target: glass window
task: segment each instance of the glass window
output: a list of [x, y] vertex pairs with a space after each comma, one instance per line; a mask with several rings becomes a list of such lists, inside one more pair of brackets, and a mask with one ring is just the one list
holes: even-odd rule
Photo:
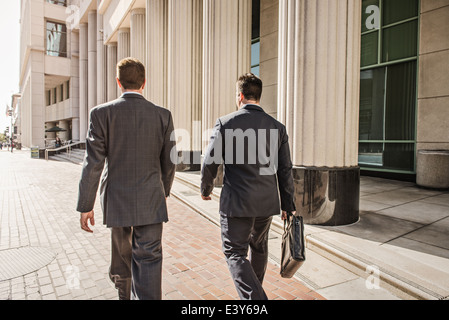
[[61, 84], [60, 87], [60, 101], [64, 101], [65, 100], [64, 97], [64, 84]]
[[389, 27], [383, 30], [383, 35], [382, 56], [383, 62], [387, 62], [411, 57], [415, 57], [417, 55], [418, 41], [417, 37], [418, 31], [418, 24], [417, 19], [409, 22]]
[[362, 36], [361, 45], [362, 49], [361, 62], [361, 66], [364, 67], [372, 65], [377, 64], [378, 60], [378, 31], [374, 32], [373, 32], [363, 35]]
[[382, 0], [383, 16], [383, 25], [386, 26], [390, 24], [405, 20], [419, 16], [418, 15], [418, 0]]
[[384, 164], [383, 158], [384, 150], [384, 143], [360, 143], [359, 148], [359, 153], [358, 157], [359, 165], [371, 166], [375, 166], [382, 167]]
[[252, 0], [252, 31], [251, 54], [251, 72], [259, 77], [260, 73], [260, 0]]
[[67, 6], [67, 0], [47, 0], [48, 3], [54, 4], [62, 6]]
[[[400, 172], [414, 173], [415, 169], [416, 121], [416, 89], [418, 42], [418, 22], [419, 6], [417, 0], [363, 0], [361, 51], [360, 111], [359, 144], [359, 163], [362, 168], [378, 169]], [[370, 13], [365, 13], [366, 9], [373, 5], [379, 8], [378, 12], [382, 13], [379, 19], [380, 24], [378, 29], [368, 30], [364, 22], [370, 17]]]
[[361, 72], [361, 86], [360, 109], [360, 121], [359, 140], [384, 140], [384, 108], [385, 86], [385, 82], [386, 68], [378, 68]]
[[258, 42], [253, 43], [251, 47], [251, 64], [252, 66], [261, 64], [260, 63], [260, 41], [256, 41]]
[[408, 143], [360, 143], [359, 148], [359, 163], [362, 167], [374, 169], [376, 168], [380, 168], [388, 170], [404, 172], [414, 172], [414, 155], [415, 149], [414, 144]]
[[387, 74], [385, 108], [385, 136], [386, 140], [415, 140], [415, 121], [416, 99], [416, 61], [398, 64], [387, 67]]
[[260, 0], [252, 0], [252, 34], [251, 39], [256, 39], [260, 37]]
[[46, 53], [47, 55], [63, 57], [67, 57], [67, 29], [65, 24], [62, 24], [48, 21], [46, 29]]
[[69, 99], [70, 97], [70, 80], [66, 82], [66, 99]]
[[50, 106], [51, 104], [51, 90], [47, 90], [46, 93], [46, 106]]

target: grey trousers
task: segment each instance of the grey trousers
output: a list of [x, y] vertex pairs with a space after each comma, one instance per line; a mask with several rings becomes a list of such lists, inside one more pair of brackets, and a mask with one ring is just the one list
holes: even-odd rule
[[[223, 251], [227, 261], [230, 272], [240, 299], [245, 300], [268, 300], [267, 296], [262, 286], [268, 262], [268, 238], [272, 217], [256, 218], [236, 218], [228, 217], [222, 214], [221, 217], [221, 226]], [[249, 249], [249, 259], [247, 258]]]
[[162, 236], [162, 224], [155, 224], [146, 226], [111, 228], [111, 264], [109, 272], [110, 279], [118, 290], [120, 300], [162, 300], [162, 246], [161, 242]]

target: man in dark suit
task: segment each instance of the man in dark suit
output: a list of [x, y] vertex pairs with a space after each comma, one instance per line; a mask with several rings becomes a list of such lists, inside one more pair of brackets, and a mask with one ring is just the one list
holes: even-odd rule
[[[285, 126], [267, 114], [259, 105], [262, 92], [262, 81], [253, 74], [247, 74], [240, 77], [237, 83], [237, 95], [236, 100], [239, 111], [218, 119], [203, 163], [201, 190], [203, 200], [210, 200], [219, 165], [224, 164], [223, 186], [220, 201], [220, 210], [223, 251], [240, 298], [247, 300], [266, 300], [267, 296], [262, 287], [268, 260], [268, 235], [273, 216], [282, 213], [282, 219], [286, 218], [286, 212], [295, 212], [293, 176], [289, 145]], [[246, 258], [250, 247], [250, 259]]]
[[90, 114], [90, 123], [86, 143], [86, 153], [79, 188], [77, 211], [81, 212], [81, 229], [91, 232], [88, 222], [94, 225], [94, 204], [101, 174], [100, 192], [104, 224], [111, 229], [112, 249], [110, 276], [119, 292], [119, 298], [126, 300], [130, 299], [155, 300], [161, 299], [162, 248], [161, 241], [163, 223], [168, 221], [166, 198], [170, 193], [175, 173], [175, 166], [169, 155], [175, 147], [175, 142], [171, 141], [170, 137], [174, 129], [171, 113], [165, 109], [154, 105], [142, 96], [145, 83], [145, 69], [141, 62], [132, 58], [126, 58], [117, 64], [117, 81], [123, 94], [119, 99], [94, 108]]

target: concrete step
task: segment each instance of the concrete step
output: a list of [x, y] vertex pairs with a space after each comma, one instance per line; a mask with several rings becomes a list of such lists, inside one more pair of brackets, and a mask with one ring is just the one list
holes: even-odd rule
[[85, 154], [85, 150], [79, 149], [74, 149], [70, 152], [72, 153], [63, 152], [50, 156], [49, 159], [57, 161], [61, 161], [70, 162], [80, 165], [83, 163]]

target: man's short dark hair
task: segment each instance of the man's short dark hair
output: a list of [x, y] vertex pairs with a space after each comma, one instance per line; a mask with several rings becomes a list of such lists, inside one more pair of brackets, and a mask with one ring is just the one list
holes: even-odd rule
[[251, 73], [247, 73], [239, 77], [237, 84], [238, 84], [238, 89], [243, 95], [247, 100], [251, 100], [260, 101], [262, 94], [262, 90], [263, 84], [261, 79], [255, 75]]
[[145, 81], [145, 68], [143, 64], [138, 60], [134, 58], [129, 57], [122, 60], [118, 63], [117, 68], [117, 77], [124, 89], [129, 90], [139, 90], [144, 85]]

